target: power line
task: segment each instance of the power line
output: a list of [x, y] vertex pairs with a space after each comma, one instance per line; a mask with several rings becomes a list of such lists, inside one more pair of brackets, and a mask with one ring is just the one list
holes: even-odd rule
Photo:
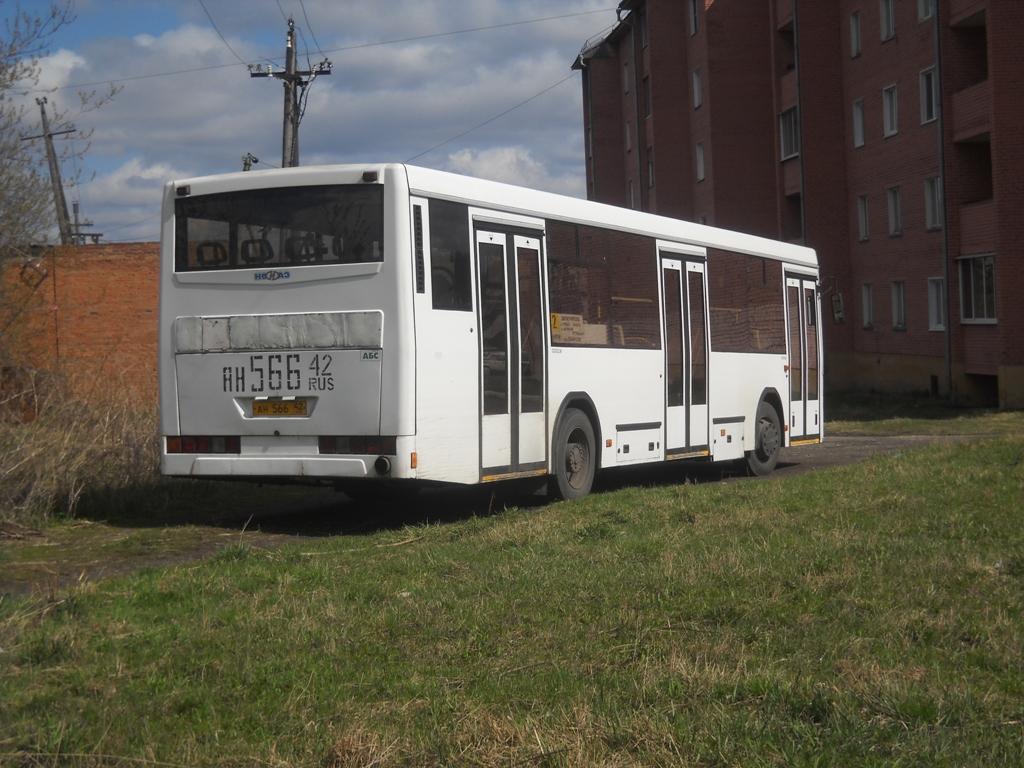
[[283, 20], [287, 23], [288, 16], [285, 12], [281, 4], [280, 0], [275, 0]]
[[[322, 51], [322, 53], [337, 53], [363, 49], [458, 35], [534, 24], [601, 13], [606, 13], [609, 9], [600, 9], [503, 23], [406, 37], [338, 47]], [[26, 92], [40, 93], [70, 89], [94, 87], [103, 85], [187, 74], [237, 66], [235, 62], [187, 68], [170, 71], [112, 78], [88, 82], [74, 83], [54, 88], [37, 88]], [[281, 58], [259, 57], [259, 59], [275, 62]]]
[[321, 56], [325, 55], [317, 39], [310, 21], [304, 4], [304, 0], [299, 0], [300, 6], [307, 28], [310, 29], [310, 34], [318, 52]]
[[214, 30], [223, 43], [241, 64], [246, 65], [248, 64], [233, 48], [221, 32], [209, 11], [204, 1], [205, 0], [198, 0], [205, 14]]
[[533, 101], [574, 77], [575, 71], [567, 76], [511, 107], [466, 130], [443, 141], [409, 158], [405, 162], [409, 163], [449, 143], [465, 136], [492, 123], [510, 113]]

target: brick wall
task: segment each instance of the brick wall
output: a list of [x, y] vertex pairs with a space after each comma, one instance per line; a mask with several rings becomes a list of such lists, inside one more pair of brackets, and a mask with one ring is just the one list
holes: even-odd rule
[[156, 400], [157, 315], [159, 262], [158, 243], [127, 243], [52, 248], [30, 265], [10, 261], [3, 269], [3, 290], [0, 308], [0, 327], [3, 331], [5, 365], [9, 370], [31, 368], [61, 374], [81, 397], [141, 397]]

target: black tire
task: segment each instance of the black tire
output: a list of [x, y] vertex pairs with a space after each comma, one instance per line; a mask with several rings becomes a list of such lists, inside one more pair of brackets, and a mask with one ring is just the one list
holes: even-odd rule
[[551, 492], [559, 498], [569, 500], [580, 498], [587, 495], [591, 490], [596, 472], [598, 458], [593, 427], [587, 415], [576, 408], [568, 408], [563, 414], [555, 434], [554, 455], [554, 479]]
[[761, 476], [769, 474], [775, 469], [783, 441], [783, 435], [777, 411], [773, 406], [766, 401], [762, 401], [758, 407], [755, 423], [755, 446], [754, 450], [747, 452], [746, 457], [748, 468], [753, 475]]

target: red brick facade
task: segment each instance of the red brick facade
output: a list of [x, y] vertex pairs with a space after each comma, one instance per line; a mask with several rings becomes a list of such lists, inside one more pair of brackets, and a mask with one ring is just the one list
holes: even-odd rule
[[18, 369], [37, 369], [65, 375], [75, 393], [84, 397], [140, 397], [156, 401], [157, 318], [159, 261], [159, 243], [132, 243], [58, 247], [46, 251], [41, 257], [28, 263], [10, 262], [4, 265], [0, 309], [0, 327], [4, 328], [5, 345], [2, 362], [9, 372]]
[[[1024, 286], [1024, 54], [1018, 40], [1024, 25], [1024, 3], [1014, 0], [626, 0], [620, 4], [620, 24], [602, 40], [589, 41], [575, 65], [583, 71], [588, 193], [592, 199], [807, 244], [819, 252], [826, 338], [826, 377], [832, 389], [936, 390], [967, 399], [997, 399], [1005, 406], [1024, 406], [1024, 309], [1014, 300]], [[784, 159], [783, 117], [790, 109], [799, 143]], [[973, 281], [972, 302], [962, 303], [961, 270]], [[701, 146], [705, 171], [701, 180], [694, 165]], [[897, 108], [886, 126], [886, 99]], [[894, 315], [902, 293], [904, 322]], [[855, 110], [862, 110], [862, 128], [855, 129]], [[943, 325], [941, 315], [943, 294], [949, 309]], [[865, 297], [870, 297], [872, 317], [865, 317]], [[868, 231], [861, 233], [862, 205]]]

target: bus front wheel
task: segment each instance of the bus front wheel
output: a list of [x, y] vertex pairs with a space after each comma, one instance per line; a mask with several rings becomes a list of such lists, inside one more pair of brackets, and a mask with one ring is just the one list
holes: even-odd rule
[[567, 408], [560, 421], [555, 441], [554, 460], [554, 476], [553, 490], [560, 499], [570, 500], [586, 496], [591, 490], [596, 471], [597, 459], [596, 446], [593, 428], [589, 419], [583, 411], [575, 408]]
[[752, 474], [760, 476], [769, 474], [773, 471], [777, 463], [782, 442], [782, 431], [777, 411], [770, 403], [762, 401], [758, 407], [755, 425], [755, 449], [746, 453], [747, 464]]

